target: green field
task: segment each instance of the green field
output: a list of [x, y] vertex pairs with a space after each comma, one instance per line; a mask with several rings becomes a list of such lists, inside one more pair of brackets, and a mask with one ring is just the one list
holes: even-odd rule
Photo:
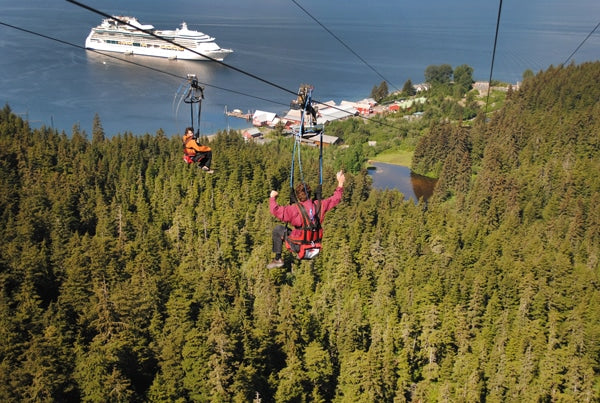
[[370, 158], [370, 160], [380, 162], [410, 167], [413, 155], [413, 151], [397, 150], [389, 150], [391, 151], [386, 151], [375, 156]]

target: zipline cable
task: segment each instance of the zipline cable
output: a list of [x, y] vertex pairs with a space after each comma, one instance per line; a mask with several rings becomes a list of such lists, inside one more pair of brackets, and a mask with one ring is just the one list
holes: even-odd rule
[[599, 22], [586, 37], [577, 47], [571, 54], [561, 65], [562, 66], [564, 66], [574, 55], [589, 38], [598, 28], [600, 26], [600, 22]]
[[345, 47], [361, 61], [381, 78], [388, 83], [397, 90], [399, 91], [399, 88], [397, 87], [389, 80], [380, 73], [371, 65], [349, 46], [323, 24], [315, 17], [303, 7], [295, 0], [291, 0], [292, 2], [312, 19], [333, 37]]
[[495, 57], [497, 42], [498, 35], [501, 15], [502, 5], [502, 0], [499, 0], [499, 6], [497, 20], [496, 25], [495, 36], [492, 55], [492, 59], [491, 63], [489, 79], [488, 84], [488, 88], [486, 102], [486, 107], [484, 113], [487, 114], [491, 86], [493, 70]]

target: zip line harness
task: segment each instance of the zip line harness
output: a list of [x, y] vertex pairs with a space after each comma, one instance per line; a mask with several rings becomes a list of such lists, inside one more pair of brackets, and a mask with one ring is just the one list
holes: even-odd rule
[[194, 127], [194, 105], [197, 104], [197, 122], [198, 126], [194, 134], [194, 138], [199, 138], [202, 100], [204, 99], [204, 88], [199, 85], [197, 78], [195, 74], [188, 74], [187, 78], [190, 84], [186, 94], [183, 100], [186, 103], [190, 105], [190, 114], [191, 124], [192, 130]]
[[[182, 93], [180, 101], [183, 100], [183, 102], [190, 105], [190, 118], [193, 135], [192, 138], [195, 142], [200, 136], [200, 131], [201, 109], [202, 101], [204, 98], [204, 87], [200, 86], [195, 74], [187, 74], [187, 80], [188, 84], [184, 93]], [[185, 143], [184, 145], [184, 154], [183, 158], [186, 163], [190, 164], [195, 162], [192, 156], [187, 154], [185, 151]], [[197, 104], [197, 127], [194, 133], [194, 111]]]
[[[300, 125], [295, 127], [294, 134], [295, 139], [293, 148], [290, 178], [290, 204], [296, 205], [302, 217], [302, 227], [296, 228], [302, 230], [302, 236], [298, 238], [286, 237], [285, 241], [287, 249], [297, 254], [299, 259], [312, 259], [318, 255], [322, 247], [321, 242], [323, 233], [321, 223], [323, 218], [322, 205], [323, 159], [323, 125], [316, 125], [316, 112], [312, 105], [312, 87], [303, 84], [299, 89], [297, 103], [298, 107], [302, 110], [301, 115]], [[294, 186], [295, 162], [297, 158], [300, 181], [304, 188], [304, 192], [308, 197], [308, 190], [304, 180], [300, 148], [302, 139], [311, 138], [319, 134], [319, 181], [313, 201], [315, 211], [309, 214], [304, 207], [297, 199]], [[309, 114], [310, 124], [306, 126], [307, 120], [307, 111]]]

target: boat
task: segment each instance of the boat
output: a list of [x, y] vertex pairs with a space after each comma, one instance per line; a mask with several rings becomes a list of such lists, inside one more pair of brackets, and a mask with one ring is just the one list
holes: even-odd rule
[[[215, 38], [198, 31], [189, 29], [184, 21], [180, 27], [174, 30], [155, 30], [153, 25], [141, 24], [135, 17], [121, 16], [114, 16], [104, 19], [101, 24], [91, 29], [85, 41], [85, 47], [91, 50], [117, 52], [132, 55], [140, 55], [185, 60], [214, 60], [221, 61], [234, 50], [225, 49], [216, 44]], [[167, 39], [173, 43], [160, 39], [161, 38]]]

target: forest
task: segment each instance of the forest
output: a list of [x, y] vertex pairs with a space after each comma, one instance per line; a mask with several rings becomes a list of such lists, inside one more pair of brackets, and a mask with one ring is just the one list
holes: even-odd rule
[[[344, 168], [347, 177], [342, 202], [325, 216], [323, 250], [315, 260], [298, 262], [287, 252], [285, 267], [267, 270], [271, 254], [271, 230], [277, 222], [268, 211], [269, 190], [281, 190], [280, 203], [287, 198], [292, 141], [281, 136], [266, 144], [246, 143], [236, 131], [218, 133], [212, 141], [214, 175], [183, 163], [180, 135], [153, 134], [137, 135], [127, 132], [107, 138], [97, 117], [90, 137], [76, 125], [69, 134], [45, 127], [33, 129], [5, 105], [0, 114], [0, 401], [96, 402], [600, 402], [600, 85], [600, 62], [550, 68], [526, 79], [518, 90], [509, 89], [502, 107], [489, 116], [482, 113], [469, 122], [433, 114], [419, 130], [392, 116], [382, 117], [388, 124], [382, 128], [377, 122], [349, 121], [334, 129], [347, 147], [330, 146], [325, 150], [323, 194], [328, 197], [336, 187], [335, 172]], [[398, 191], [374, 189], [362, 163], [368, 156], [367, 140], [381, 137], [384, 130], [390, 145], [412, 140], [414, 147], [413, 170], [439, 178], [434, 195], [427, 203], [406, 201]], [[317, 149], [303, 149], [306, 181], [317, 181]]]

